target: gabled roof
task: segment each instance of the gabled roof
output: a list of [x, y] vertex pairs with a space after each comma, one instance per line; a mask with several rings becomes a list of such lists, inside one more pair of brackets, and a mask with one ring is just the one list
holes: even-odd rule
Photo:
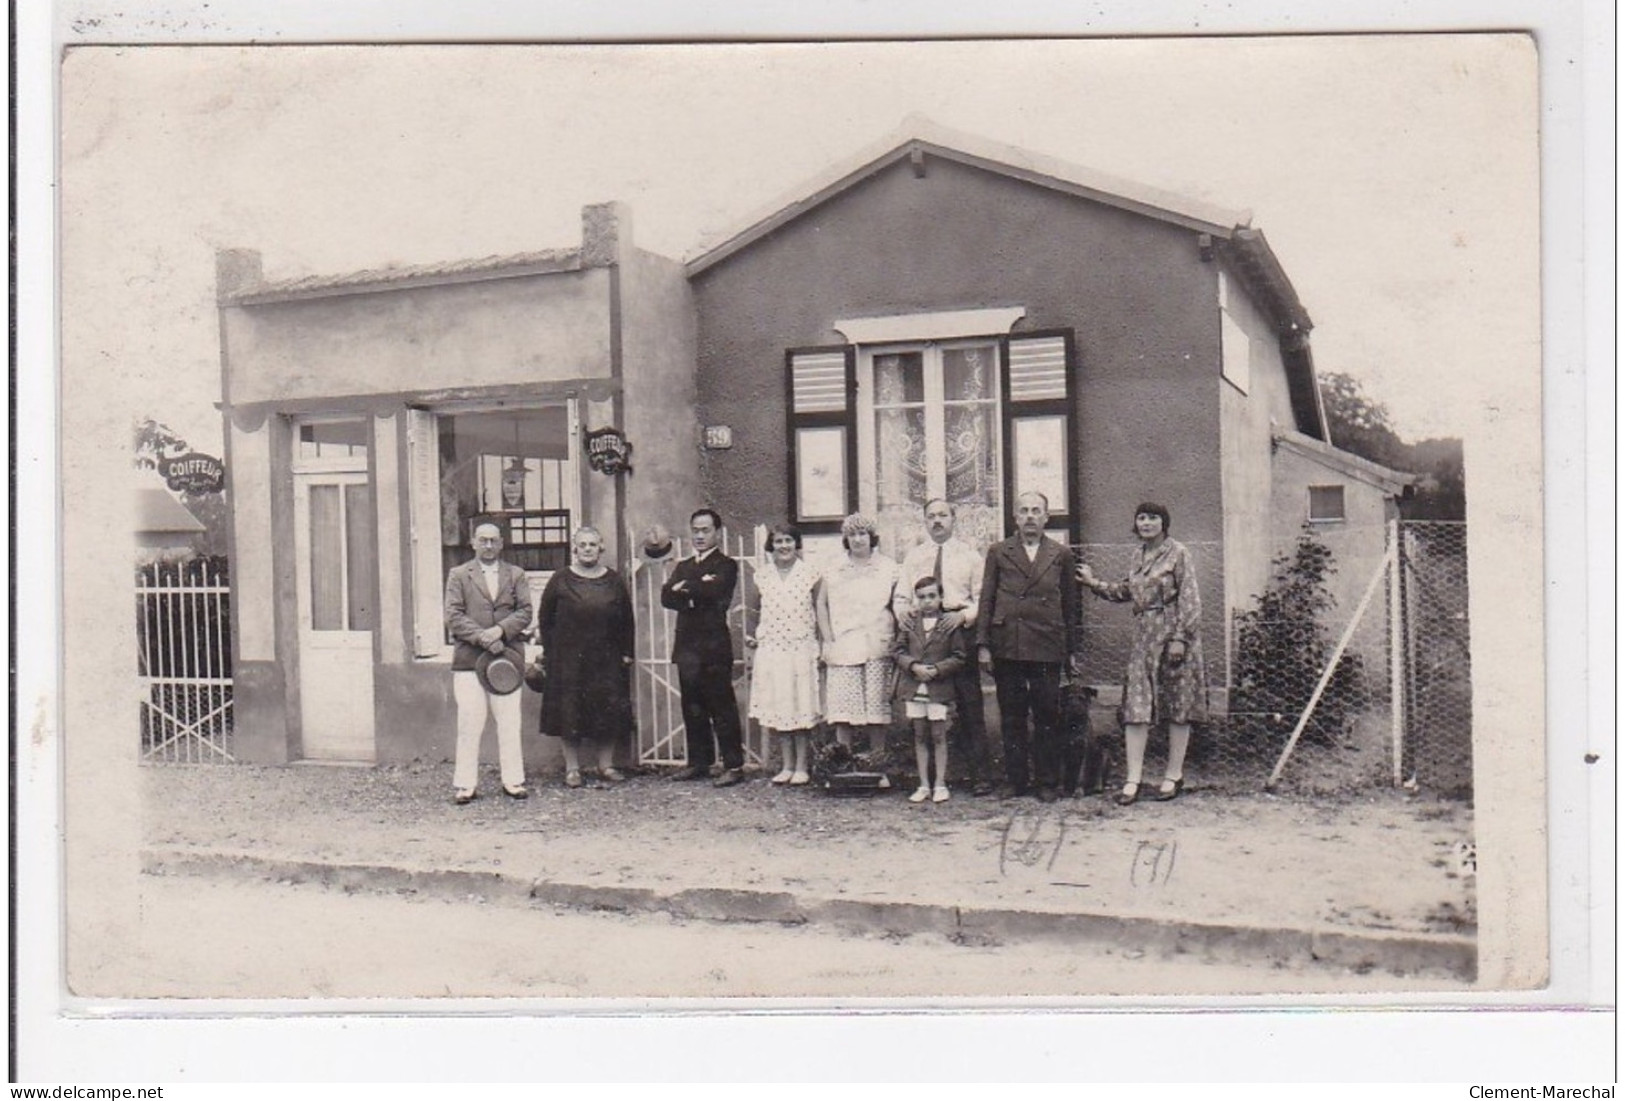
[[1276, 427], [1272, 432], [1272, 438], [1276, 445], [1345, 476], [1375, 487], [1390, 496], [1398, 496], [1406, 486], [1414, 484], [1417, 480], [1417, 475], [1395, 470], [1297, 431]]
[[801, 185], [745, 220], [742, 224], [711, 239], [685, 262], [690, 278], [856, 184], [899, 161], [925, 154], [973, 166], [1226, 239], [1251, 222], [1251, 211], [1234, 210], [944, 127], [918, 114], [908, 116], [897, 130]]
[[1299, 427], [1323, 438], [1326, 427], [1307, 338], [1314, 324], [1261, 230], [1251, 228], [1251, 211], [1227, 208], [944, 127], [919, 114], [912, 114], [895, 131], [775, 200], [731, 229], [711, 238], [685, 261], [686, 274], [692, 279], [836, 196], [898, 162], [928, 155], [953, 161], [1183, 227], [1211, 239], [1203, 245], [1219, 251], [1280, 333], [1294, 415]]

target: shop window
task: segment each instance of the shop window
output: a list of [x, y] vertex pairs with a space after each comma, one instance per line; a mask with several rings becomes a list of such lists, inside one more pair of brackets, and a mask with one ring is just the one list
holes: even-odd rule
[[572, 442], [576, 437], [572, 408], [562, 404], [542, 407], [440, 412], [412, 411], [408, 421], [412, 472], [412, 548], [416, 594], [416, 653], [433, 657], [445, 646], [441, 602], [445, 577], [449, 570], [473, 557], [471, 541], [475, 528], [485, 522], [497, 523], [504, 535], [503, 557], [531, 574], [534, 600], [552, 572], [568, 564], [570, 537], [578, 521], [579, 490]]
[[1309, 503], [1309, 521], [1318, 523], [1342, 521], [1346, 519], [1344, 485], [1313, 485], [1308, 487]]

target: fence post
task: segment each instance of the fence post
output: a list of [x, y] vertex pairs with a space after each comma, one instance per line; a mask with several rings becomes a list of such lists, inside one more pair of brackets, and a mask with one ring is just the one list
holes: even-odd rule
[[1403, 767], [1405, 702], [1400, 543], [1399, 538], [1399, 522], [1397, 516], [1390, 519], [1387, 526], [1389, 585], [1388, 593], [1392, 758], [1392, 775], [1394, 786], [1399, 787], [1403, 782]]
[[1272, 790], [1283, 771], [1287, 762], [1329, 683], [1356, 629], [1363, 618], [1385, 570], [1397, 559], [1397, 548], [1391, 548], [1384, 561], [1373, 574], [1351, 619], [1326, 665], [1277, 762], [1264, 784], [1266, 791]]

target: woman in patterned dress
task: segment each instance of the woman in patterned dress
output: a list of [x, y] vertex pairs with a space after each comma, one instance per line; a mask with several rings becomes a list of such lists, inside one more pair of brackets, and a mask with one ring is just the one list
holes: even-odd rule
[[850, 748], [854, 728], [866, 729], [869, 751], [883, 750], [891, 720], [892, 660], [889, 653], [897, 625], [890, 607], [899, 571], [892, 559], [877, 553], [878, 531], [874, 519], [855, 513], [842, 522], [842, 543], [848, 553], [841, 564], [826, 573], [820, 594], [818, 610], [825, 668], [825, 720], [835, 725], [837, 743]]
[[822, 585], [816, 569], [800, 558], [801, 536], [796, 529], [780, 523], [769, 528], [766, 539], [769, 561], [755, 571], [757, 619], [755, 635], [745, 639], [751, 670], [749, 715], [781, 740], [784, 768], [771, 779], [774, 784], [806, 785], [809, 781], [809, 743], [811, 730], [822, 718], [819, 685], [819, 638], [815, 604]]
[[1136, 626], [1124, 686], [1123, 717], [1127, 755], [1127, 779], [1115, 802], [1129, 806], [1138, 800], [1151, 723], [1160, 719], [1168, 724], [1169, 750], [1166, 771], [1155, 798], [1160, 802], [1175, 799], [1183, 788], [1183, 766], [1190, 739], [1191, 723], [1206, 718], [1206, 688], [1200, 636], [1201, 603], [1192, 557], [1186, 547], [1168, 537], [1170, 517], [1165, 506], [1147, 502], [1137, 507], [1133, 529], [1142, 545], [1127, 578], [1116, 582], [1099, 581], [1086, 563], [1077, 566], [1076, 579], [1104, 600], [1131, 603]]

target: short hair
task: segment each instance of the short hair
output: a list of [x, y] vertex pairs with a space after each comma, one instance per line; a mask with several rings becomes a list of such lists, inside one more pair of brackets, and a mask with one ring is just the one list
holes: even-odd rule
[[774, 522], [767, 525], [764, 540], [764, 547], [770, 550], [775, 537], [782, 535], [792, 539], [797, 549], [801, 549], [803, 545], [801, 532], [788, 522]]
[[933, 575], [925, 575], [916, 580], [914, 586], [914, 590], [916, 594], [922, 593], [928, 589], [934, 588], [941, 592], [942, 586], [941, 582]]
[[860, 531], [866, 531], [870, 536], [870, 545], [872, 549], [878, 548], [880, 542], [877, 521], [861, 513], [854, 513], [843, 519], [841, 526], [841, 539], [843, 548], [849, 550], [850, 546], [849, 537]]
[[703, 516], [708, 516], [712, 521], [715, 528], [720, 531], [724, 526], [721, 514], [711, 507], [702, 507], [694, 511], [689, 518], [690, 527], [698, 519]]
[[1018, 506], [1021, 499], [1027, 497], [1036, 497], [1041, 501], [1046, 512], [1050, 512], [1050, 503], [1046, 494], [1036, 490], [1029, 490], [1021, 493], [1016, 496], [1016, 502]]
[[948, 508], [951, 516], [957, 516], [957, 505], [953, 502], [943, 497], [937, 497], [926, 501], [922, 507], [922, 513], [929, 510], [931, 506], [937, 503], [944, 503]]
[[1136, 520], [1140, 515], [1156, 515], [1162, 520], [1162, 534], [1168, 535], [1171, 521], [1168, 509], [1159, 503], [1151, 502], [1142, 502], [1135, 509]]
[[603, 536], [600, 530], [591, 524], [582, 524], [575, 529], [571, 536], [571, 542], [573, 543], [577, 537], [585, 533], [589, 533], [597, 537], [602, 544]]
[[504, 525], [495, 519], [485, 518], [475, 522], [470, 534], [470, 543], [478, 538], [481, 529], [489, 527], [496, 531], [498, 538], [506, 542], [507, 534]]

